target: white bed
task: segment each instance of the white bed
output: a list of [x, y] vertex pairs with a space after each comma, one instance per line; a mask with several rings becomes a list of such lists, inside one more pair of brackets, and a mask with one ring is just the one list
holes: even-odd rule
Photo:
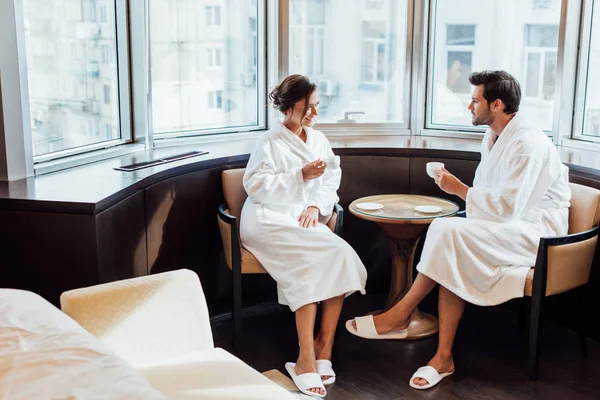
[[39, 399], [68, 400], [99, 399], [124, 400], [141, 399], [148, 400], [165, 398], [162, 394], [155, 390], [139, 372], [117, 356], [98, 340], [65, 314], [38, 295], [27, 291], [8, 289], [0, 289], [0, 400], [34, 400]]

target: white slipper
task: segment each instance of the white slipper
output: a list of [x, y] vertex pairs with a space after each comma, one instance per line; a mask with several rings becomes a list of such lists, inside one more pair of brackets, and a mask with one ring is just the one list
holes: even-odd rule
[[324, 385], [329, 385], [334, 383], [336, 379], [336, 375], [332, 367], [332, 362], [329, 360], [322, 359], [320, 360], [316, 360], [317, 367], [317, 371], [320, 376], [331, 376], [327, 379], [322, 381]]
[[[318, 373], [306, 373], [297, 375], [295, 371], [295, 363], [291, 362], [288, 362], [284, 365], [287, 371], [298, 388], [301, 392], [309, 396], [321, 398], [324, 398], [326, 394], [326, 391], [320, 376]], [[310, 391], [309, 388], [319, 388], [323, 389], [324, 395]]]
[[354, 318], [357, 328], [355, 329], [352, 324], [352, 320], [346, 321], [346, 329], [351, 333], [357, 336], [368, 339], [405, 339], [408, 335], [407, 329], [404, 329], [381, 334], [378, 334], [374, 324], [373, 315], [362, 316]]
[[[444, 378], [454, 373], [454, 371], [449, 372], [440, 374], [436, 369], [430, 366], [422, 366], [414, 373], [409, 382], [410, 386], [416, 389], [422, 390], [431, 388], [436, 385]], [[416, 378], [425, 379], [428, 383], [422, 386], [416, 384], [412, 381]]]

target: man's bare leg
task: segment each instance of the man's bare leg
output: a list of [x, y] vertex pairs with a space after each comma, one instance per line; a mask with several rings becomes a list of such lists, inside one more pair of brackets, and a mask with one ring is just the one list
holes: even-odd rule
[[[315, 349], [316, 359], [320, 359], [331, 360], [332, 350], [334, 342], [334, 338], [344, 300], [344, 295], [322, 301], [321, 308], [321, 324], [319, 332], [315, 341]], [[331, 377], [326, 375], [321, 377], [324, 381]]]
[[[316, 303], [312, 303], [301, 307], [295, 312], [297, 330], [300, 348], [299, 355], [296, 363], [295, 370], [296, 374], [313, 373], [317, 373], [316, 364], [316, 359], [314, 345], [314, 327], [317, 309]], [[323, 389], [319, 388], [309, 388], [311, 392], [323, 395], [324, 393]]]
[[[410, 317], [412, 313], [425, 296], [430, 293], [437, 283], [423, 274], [419, 273], [413, 283], [406, 295], [395, 305], [389, 310], [381, 314], [374, 316], [374, 322], [376, 329], [379, 334], [385, 333], [406, 328], [410, 322]], [[354, 328], [356, 328], [356, 322], [352, 321]]]
[[[437, 351], [433, 358], [429, 361], [428, 365], [436, 369], [440, 374], [453, 371], [455, 367], [452, 356], [452, 349], [459, 322], [463, 314], [465, 306], [465, 301], [444, 287], [440, 286], [438, 307], [439, 319], [439, 342]], [[413, 382], [417, 385], [423, 386], [428, 383], [425, 379], [415, 378]]]

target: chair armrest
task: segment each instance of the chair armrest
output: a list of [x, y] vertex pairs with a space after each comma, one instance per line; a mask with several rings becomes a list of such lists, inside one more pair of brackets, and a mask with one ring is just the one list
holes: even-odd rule
[[334, 229], [334, 233], [340, 237], [343, 237], [343, 222], [344, 212], [343, 208], [339, 203], [335, 203], [334, 207], [333, 212], [337, 215]]
[[239, 237], [238, 224], [237, 218], [229, 213], [227, 207], [227, 203], [223, 203], [218, 206], [218, 223], [221, 235], [224, 253], [225, 261], [228, 267], [233, 270], [234, 267], [241, 269], [241, 245]]
[[598, 240], [599, 227], [597, 226], [586, 231], [574, 234], [541, 238], [539, 244], [533, 279], [532, 296], [539, 298], [565, 292], [585, 284], [588, 280]]
[[555, 246], [575, 243], [587, 240], [597, 235], [599, 231], [599, 226], [596, 226], [588, 230], [578, 233], [559, 236], [542, 237], [540, 240], [540, 245], [549, 246]]
[[218, 214], [219, 218], [228, 224], [236, 224], [237, 226], [237, 218], [228, 212], [227, 203], [223, 203], [218, 206]]

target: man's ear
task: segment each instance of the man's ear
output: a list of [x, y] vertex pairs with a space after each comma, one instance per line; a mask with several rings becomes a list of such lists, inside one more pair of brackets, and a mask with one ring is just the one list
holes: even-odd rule
[[497, 99], [492, 102], [492, 106], [494, 110], [494, 111], [501, 112], [504, 110], [504, 105], [502, 101], [503, 100]]

